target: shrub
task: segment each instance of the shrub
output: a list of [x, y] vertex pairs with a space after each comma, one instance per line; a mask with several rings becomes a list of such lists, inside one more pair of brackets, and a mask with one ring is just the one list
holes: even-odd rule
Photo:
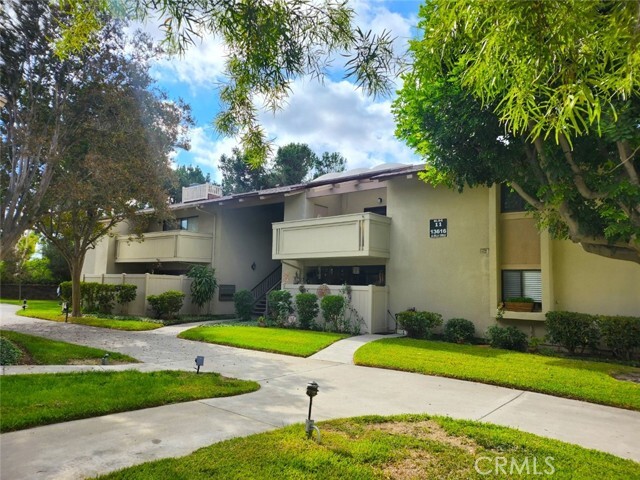
[[342, 316], [345, 304], [345, 300], [343, 296], [339, 295], [325, 295], [321, 300], [321, 309], [325, 324], [330, 325], [331, 330], [338, 331], [338, 323]]
[[612, 351], [616, 357], [626, 360], [631, 360], [635, 351], [640, 351], [640, 317], [620, 316], [599, 316], [598, 322], [602, 337], [605, 343]]
[[396, 318], [401, 327], [406, 331], [408, 337], [423, 339], [429, 337], [433, 328], [442, 325], [443, 320], [441, 315], [437, 313], [424, 311], [407, 310], [407, 311], [396, 313]]
[[461, 318], [454, 318], [447, 321], [444, 327], [444, 337], [446, 341], [456, 343], [470, 343], [473, 339], [475, 335], [475, 326], [471, 321]]
[[21, 350], [12, 342], [8, 339], [0, 336], [0, 365], [13, 365], [17, 364], [22, 354]]
[[217, 282], [215, 275], [215, 269], [205, 265], [197, 265], [192, 267], [191, 267], [187, 274], [188, 277], [192, 279], [191, 287], [190, 289], [192, 302], [201, 308], [203, 306], [214, 298]]
[[563, 346], [572, 356], [579, 347], [581, 353], [588, 347], [596, 350], [600, 337], [600, 333], [596, 316], [582, 313], [561, 311], [547, 312], [545, 325], [547, 330], [547, 336], [550, 342]]
[[250, 291], [246, 290], [240, 290], [234, 294], [233, 298], [235, 307], [235, 311], [237, 318], [241, 321], [251, 321], [251, 316], [253, 304], [253, 297]]
[[130, 284], [122, 284], [116, 285], [115, 292], [116, 300], [118, 304], [123, 305], [131, 302], [135, 300], [137, 296], [137, 286]]
[[174, 290], [170, 290], [158, 295], [151, 295], [147, 297], [149, 304], [156, 314], [157, 318], [165, 317], [172, 318], [182, 307], [185, 294], [179, 291]]
[[269, 292], [268, 299], [269, 315], [271, 319], [276, 325], [283, 326], [286, 322], [293, 310], [292, 305], [292, 298], [291, 293], [286, 290], [274, 290]]
[[510, 298], [506, 298], [505, 302], [524, 303], [534, 303], [534, 299], [530, 297], [508, 297]]
[[72, 298], [72, 282], [70, 281], [66, 281], [61, 283], [60, 284], [60, 296], [63, 301], [65, 301], [70, 302]]
[[295, 300], [297, 313], [301, 328], [306, 329], [310, 329], [315, 319], [319, 312], [318, 298], [316, 294], [303, 292], [296, 295]]
[[502, 327], [494, 325], [487, 330], [487, 334], [491, 347], [520, 351], [526, 351], [528, 347], [527, 335], [514, 326]]

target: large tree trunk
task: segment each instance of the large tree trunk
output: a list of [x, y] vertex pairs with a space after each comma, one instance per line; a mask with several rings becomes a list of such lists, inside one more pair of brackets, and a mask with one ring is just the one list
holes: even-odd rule
[[81, 296], [80, 291], [81, 285], [81, 274], [83, 263], [83, 258], [79, 259], [73, 259], [69, 264], [71, 272], [72, 284], [72, 317], [81, 317], [82, 314], [81, 309]]

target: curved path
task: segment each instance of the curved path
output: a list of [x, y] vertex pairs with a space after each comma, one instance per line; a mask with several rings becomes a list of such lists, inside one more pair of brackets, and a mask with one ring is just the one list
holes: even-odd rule
[[[246, 395], [190, 402], [129, 412], [41, 427], [0, 435], [0, 476], [3, 480], [22, 479], [79, 479], [159, 458], [185, 455], [200, 447], [229, 438], [260, 432], [303, 421], [307, 413], [306, 383], [314, 379], [321, 387], [313, 407], [313, 418], [320, 420], [369, 414], [429, 413], [491, 422], [558, 439], [640, 461], [640, 413], [535, 393], [465, 381], [357, 366], [350, 363], [350, 353], [367, 341], [381, 336], [364, 336], [346, 341], [306, 359], [176, 339], [177, 332], [189, 326], [182, 325], [144, 332], [126, 332], [23, 318], [13, 315], [14, 306], [0, 304], [1, 328], [125, 353], [145, 362], [139, 369], [193, 369], [196, 355], [205, 355], [204, 371], [215, 371], [227, 376], [258, 381], [262, 389]], [[17, 373], [34, 367], [5, 367], [3, 374]], [[127, 369], [130, 365], [89, 368]]]

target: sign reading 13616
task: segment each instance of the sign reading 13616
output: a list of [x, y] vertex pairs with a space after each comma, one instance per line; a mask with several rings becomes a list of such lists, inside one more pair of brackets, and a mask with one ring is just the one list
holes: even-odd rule
[[430, 238], [436, 238], [447, 237], [447, 218], [442, 218], [440, 219], [430, 219]]

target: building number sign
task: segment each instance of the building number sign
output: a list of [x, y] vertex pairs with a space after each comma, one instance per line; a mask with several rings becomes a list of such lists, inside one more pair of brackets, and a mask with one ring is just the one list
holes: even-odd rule
[[447, 237], [447, 218], [442, 218], [438, 219], [430, 219], [430, 238], [436, 238]]

